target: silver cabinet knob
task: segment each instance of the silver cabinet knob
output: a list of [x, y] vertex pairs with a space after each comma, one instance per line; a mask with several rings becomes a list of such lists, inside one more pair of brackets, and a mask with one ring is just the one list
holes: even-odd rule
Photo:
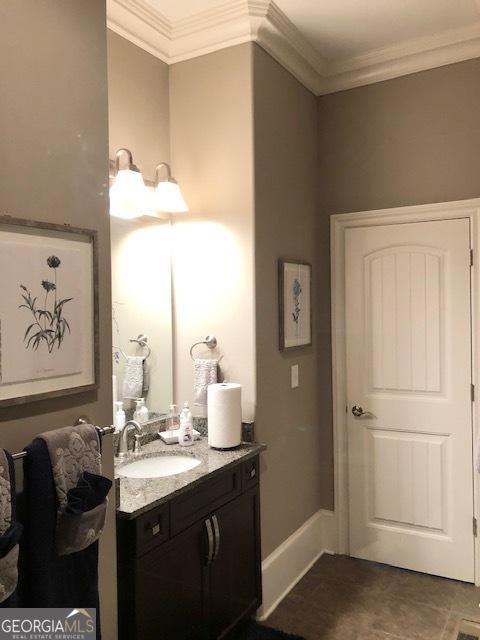
[[352, 414], [356, 417], [362, 417], [362, 416], [367, 414], [368, 412], [363, 410], [362, 406], [354, 405], [351, 410]]

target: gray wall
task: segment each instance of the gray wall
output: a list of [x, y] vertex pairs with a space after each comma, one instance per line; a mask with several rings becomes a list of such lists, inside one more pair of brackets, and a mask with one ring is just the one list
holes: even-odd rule
[[[330, 506], [331, 484], [331, 467], [325, 469], [323, 461], [323, 440], [329, 439], [331, 431], [331, 381], [329, 348], [328, 285], [328, 222], [318, 216], [318, 178], [317, 107], [316, 98], [262, 49], [255, 44], [254, 53], [255, 232], [257, 396], [256, 436], [269, 447], [264, 456], [265, 467], [262, 478], [262, 518], [263, 556], [268, 555], [322, 506]], [[313, 346], [281, 353], [278, 346], [277, 258], [299, 259], [313, 264]], [[290, 369], [292, 364], [299, 364], [300, 387], [291, 390]]]
[[[320, 159], [318, 173], [322, 219], [326, 222], [331, 214], [475, 198], [480, 196], [480, 58], [318, 98], [319, 140]], [[321, 467], [333, 478], [333, 435], [331, 431], [323, 437]], [[327, 505], [333, 501], [332, 483], [328, 482], [323, 491], [323, 505]], [[322, 349], [329, 350], [329, 336], [324, 335]], [[326, 284], [323, 294], [326, 301], [330, 294]], [[330, 496], [324, 493], [330, 487]]]
[[[2, 165], [0, 173], [0, 211], [18, 217], [98, 229], [100, 269], [100, 337], [101, 375], [99, 393], [91, 393], [0, 410], [0, 446], [19, 451], [40, 431], [72, 424], [79, 415], [86, 414], [102, 425], [111, 421], [111, 351], [109, 218], [107, 210], [107, 104], [105, 3], [98, 0], [40, 0], [16, 0], [0, 3], [0, 23], [3, 29], [0, 44], [0, 147], [2, 151]], [[101, 549], [101, 590], [104, 639], [113, 640], [116, 636], [116, 599], [114, 502], [110, 500], [109, 525], [103, 537]], [[112, 459], [110, 441], [106, 440], [107, 459]]]
[[169, 67], [165, 63], [108, 29], [107, 34], [108, 56], [109, 141], [110, 158], [114, 159], [115, 152], [121, 147], [127, 147], [133, 152], [135, 162], [146, 179], [153, 180], [155, 166], [162, 161], [169, 162], [170, 158], [169, 105]]
[[480, 120], [478, 107], [480, 96], [480, 58], [318, 98], [320, 159], [319, 174], [322, 207], [325, 214], [472, 198], [480, 196]]

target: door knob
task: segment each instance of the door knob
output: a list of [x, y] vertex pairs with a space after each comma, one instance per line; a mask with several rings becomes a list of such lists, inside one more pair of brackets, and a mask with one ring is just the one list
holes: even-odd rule
[[351, 410], [352, 414], [356, 417], [358, 418], [363, 416], [367, 414], [368, 412], [363, 410], [362, 406], [354, 405]]

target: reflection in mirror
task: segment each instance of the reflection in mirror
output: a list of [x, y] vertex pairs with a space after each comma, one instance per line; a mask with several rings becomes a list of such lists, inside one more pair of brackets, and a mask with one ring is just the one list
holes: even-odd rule
[[[119, 401], [124, 401], [125, 411], [136, 409], [133, 397], [143, 397], [150, 413], [167, 413], [173, 397], [171, 279], [170, 246], [171, 226], [169, 220], [154, 219], [150, 220], [141, 219], [125, 220], [111, 217], [112, 289], [112, 326], [114, 393]], [[148, 346], [151, 352], [144, 364], [134, 357], [142, 358], [148, 354], [148, 349], [130, 340], [144, 334], [148, 339]]]

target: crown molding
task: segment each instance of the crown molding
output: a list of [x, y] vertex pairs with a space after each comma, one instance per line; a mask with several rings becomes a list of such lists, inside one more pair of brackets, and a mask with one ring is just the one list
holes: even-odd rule
[[415, 39], [393, 46], [372, 51], [362, 55], [331, 63], [327, 76], [322, 79], [317, 89], [317, 94], [321, 95], [362, 86], [475, 58], [480, 56], [480, 23], [465, 28], [452, 30], [433, 36]]
[[256, 28], [252, 33], [252, 39], [264, 49], [303, 84], [315, 94], [318, 88], [321, 83], [323, 74], [327, 71], [326, 63], [320, 56], [314, 47], [307, 41], [296, 27], [288, 18], [272, 1], [264, 18], [256, 24]]
[[310, 90], [317, 95], [332, 93], [466, 60], [480, 56], [480, 23], [466, 28], [453, 30], [434, 36], [414, 40], [342, 60], [326, 61], [272, 0], [226, 0], [218, 6], [177, 21], [171, 21], [155, 9], [145, 0], [107, 0], [107, 27], [168, 64], [172, 64], [246, 42], [254, 41], [263, 48]]
[[171, 23], [171, 33], [172, 43], [170, 53], [170, 63], [172, 64], [231, 46], [247, 42], [252, 40], [252, 21], [265, 14], [270, 0], [230, 0], [212, 9], [206, 10], [184, 19], [176, 21]]
[[164, 16], [155, 10], [143, 0], [107, 0], [107, 27], [164, 62], [169, 63], [171, 35], [171, 22]]

